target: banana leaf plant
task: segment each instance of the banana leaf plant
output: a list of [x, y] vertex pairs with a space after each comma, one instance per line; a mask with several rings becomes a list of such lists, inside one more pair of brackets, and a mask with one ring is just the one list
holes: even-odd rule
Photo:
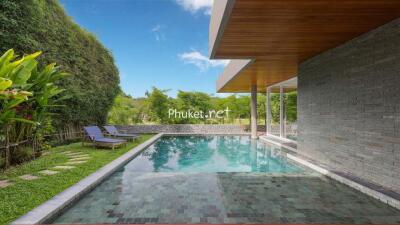
[[37, 61], [34, 59], [42, 53], [38, 52], [24, 57], [16, 61], [17, 57], [12, 49], [9, 50], [0, 57], [0, 124], [1, 134], [0, 138], [5, 144], [5, 167], [9, 166], [10, 157], [9, 140], [9, 132], [10, 128], [15, 121], [34, 124], [35, 122], [18, 116], [16, 109], [17, 106], [28, 100], [28, 97], [33, 95], [32, 92], [26, 91], [24, 88], [28, 87], [27, 81], [31, 76], [33, 71], [37, 66]]
[[60, 72], [56, 64], [50, 64], [46, 66], [41, 70], [38, 69], [38, 63], [36, 59], [42, 52], [38, 52], [30, 55], [23, 56], [19, 60], [12, 49], [4, 53], [0, 58], [0, 142], [5, 143], [5, 167], [7, 168], [10, 163], [10, 150], [9, 148], [10, 142], [15, 143], [21, 140], [29, 139], [38, 140], [43, 136], [44, 128], [51, 126], [51, 115], [50, 108], [58, 106], [57, 103], [66, 97], [58, 97], [64, 90], [58, 87], [55, 82], [67, 76], [69, 74]]
[[52, 113], [52, 109], [64, 106], [59, 102], [69, 97], [66, 95], [60, 96], [65, 90], [57, 86], [55, 82], [70, 75], [68, 73], [60, 72], [59, 68], [54, 63], [48, 65], [41, 70], [34, 70], [28, 82], [29, 86], [26, 90], [35, 94], [23, 104], [27, 110], [25, 117], [37, 122], [36, 124], [22, 124], [26, 131], [25, 136], [27, 135], [32, 136], [34, 143], [34, 150], [40, 150], [43, 143], [44, 135], [49, 133], [52, 131], [51, 120], [54, 113]]

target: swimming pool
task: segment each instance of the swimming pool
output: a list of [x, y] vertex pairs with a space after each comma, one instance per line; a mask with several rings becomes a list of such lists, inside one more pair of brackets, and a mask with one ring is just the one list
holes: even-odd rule
[[92, 223], [232, 223], [400, 223], [399, 211], [362, 193], [294, 163], [286, 158], [286, 153], [274, 145], [252, 140], [247, 136], [164, 136], [149, 147], [55, 219], [53, 223], [85, 224]]
[[278, 148], [274, 149], [259, 141], [250, 139], [250, 136], [164, 136], [148, 148], [134, 160], [125, 166], [125, 170], [140, 172], [268, 172], [272, 173], [274, 172], [287, 173], [302, 172], [302, 169], [289, 161], [281, 152]]

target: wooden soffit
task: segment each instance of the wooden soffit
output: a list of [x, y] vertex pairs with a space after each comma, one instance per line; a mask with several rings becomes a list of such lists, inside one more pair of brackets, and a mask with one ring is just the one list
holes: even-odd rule
[[[230, 79], [225, 78], [226, 83], [217, 85], [217, 92], [249, 92], [251, 84], [257, 84], [259, 91], [265, 91], [265, 87], [288, 79], [296, 76], [299, 64], [318, 54], [342, 44], [362, 34], [400, 17], [400, 0], [227, 0], [220, 2], [216, 0], [213, 5], [220, 4], [213, 11], [210, 28], [210, 53], [212, 59], [250, 59], [249, 64], [237, 74], [222, 74]], [[213, 21], [217, 16], [218, 22]]]

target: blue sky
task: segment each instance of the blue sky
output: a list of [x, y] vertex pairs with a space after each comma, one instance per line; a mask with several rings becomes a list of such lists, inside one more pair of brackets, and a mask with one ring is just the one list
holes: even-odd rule
[[62, 5], [75, 22], [87, 30], [95, 34], [98, 38], [113, 54], [120, 72], [121, 86], [124, 92], [135, 97], [143, 97], [146, 90], [150, 90], [152, 86], [164, 89], [172, 89], [167, 93], [171, 96], [175, 96], [178, 90], [191, 91], [200, 91], [210, 93], [215, 93], [215, 82], [218, 76], [223, 70], [226, 61], [208, 61], [208, 30], [212, 0], [61, 0]]

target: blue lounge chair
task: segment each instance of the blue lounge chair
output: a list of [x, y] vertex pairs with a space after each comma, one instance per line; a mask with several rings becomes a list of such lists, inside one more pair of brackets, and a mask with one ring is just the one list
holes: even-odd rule
[[[95, 126], [88, 126], [83, 128], [86, 134], [86, 137], [92, 142], [94, 146], [110, 147], [113, 149], [118, 146], [125, 145], [126, 145], [126, 140], [116, 139], [103, 137], [105, 136], [103, 134], [99, 127]], [[81, 143], [83, 144], [85, 140]]]
[[121, 133], [117, 130], [115, 126], [107, 125], [109, 126], [103, 126], [105, 130], [106, 130], [108, 134], [114, 137], [130, 140], [133, 140], [139, 137], [139, 135], [135, 134], [129, 134]]

